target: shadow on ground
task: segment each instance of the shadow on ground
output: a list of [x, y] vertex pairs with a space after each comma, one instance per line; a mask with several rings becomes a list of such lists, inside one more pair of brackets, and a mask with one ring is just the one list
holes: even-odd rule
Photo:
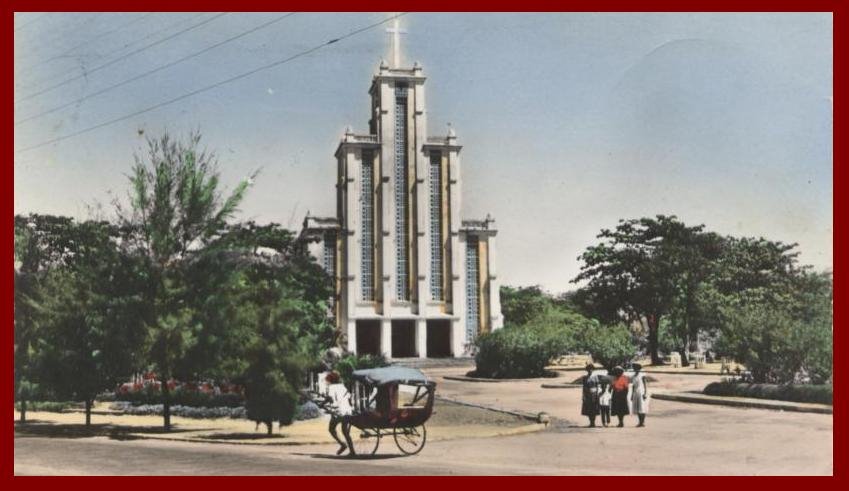
[[194, 438], [205, 440], [259, 440], [286, 439], [288, 435], [282, 434], [275, 434], [269, 435], [265, 432], [259, 433], [250, 433], [238, 432], [236, 433], [218, 433], [203, 435], [199, 435]]
[[343, 455], [339, 456], [330, 454], [308, 453], [293, 453], [293, 455], [305, 456], [317, 459], [323, 459], [344, 461], [361, 460], [383, 460], [408, 457], [406, 455], [398, 454], [385, 454], [363, 455], [358, 455], [354, 456], [348, 455]]
[[160, 426], [131, 426], [104, 424], [92, 424], [88, 426], [81, 424], [58, 424], [36, 420], [30, 420], [25, 423], [15, 422], [15, 437], [42, 437], [75, 439], [76, 438], [86, 438], [98, 436], [104, 436], [115, 439], [125, 440], [138, 438], [131, 434], [172, 434], [193, 431], [204, 431], [199, 428], [184, 429], [174, 426], [168, 433]]

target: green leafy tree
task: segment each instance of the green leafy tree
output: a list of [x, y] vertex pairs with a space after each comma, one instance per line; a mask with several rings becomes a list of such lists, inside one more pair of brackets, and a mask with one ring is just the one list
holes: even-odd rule
[[306, 368], [316, 365], [321, 354], [334, 343], [336, 333], [329, 318], [328, 301], [332, 294], [330, 279], [292, 232], [274, 224], [262, 225], [249, 222], [230, 226], [185, 268], [189, 294], [185, 298], [193, 313], [192, 324], [199, 325], [193, 345], [186, 350], [181, 371], [226, 378], [240, 382], [246, 387], [246, 406], [249, 418], [266, 425], [270, 434], [273, 423], [289, 424], [293, 417]]
[[243, 199], [253, 178], [245, 179], [226, 197], [222, 194], [215, 155], [200, 148], [200, 136], [192, 133], [186, 141], [173, 140], [167, 133], [159, 138], [149, 140], [147, 157], [137, 156], [130, 177], [130, 208], [117, 207], [126, 236], [127, 247], [143, 259], [146, 267], [146, 295], [149, 313], [146, 320], [150, 330], [150, 346], [148, 358], [162, 383], [164, 410], [163, 424], [166, 430], [170, 429], [170, 397], [169, 378], [186, 374], [177, 372], [183, 365], [183, 358], [195, 343], [200, 326], [190, 306], [185, 300], [189, 290], [184, 280], [187, 265], [206, 250], [209, 244], [219, 238]]
[[539, 286], [519, 287], [502, 286], [500, 292], [502, 311], [505, 324], [512, 326], [519, 326], [527, 324], [531, 319], [547, 312], [552, 306], [552, 300]]
[[833, 360], [833, 337], [832, 288], [830, 275], [797, 271], [791, 281], [767, 288], [763, 287], [746, 289], [728, 296], [722, 310], [724, 325], [716, 347], [719, 353], [733, 358], [746, 366], [756, 383], [785, 383], [797, 381], [802, 374], [815, 383], [823, 383], [831, 379]]
[[[579, 258], [583, 263], [581, 272], [572, 282], [586, 282], [577, 299], [586, 310], [605, 323], [623, 322], [629, 325], [642, 324], [647, 332], [648, 351], [653, 364], [661, 364], [658, 338], [660, 325], [663, 318], [673, 313], [683, 300], [685, 304], [693, 302], [702, 278], [706, 275], [710, 258], [705, 256], [703, 249], [711, 250], [719, 245], [718, 239], [703, 232], [703, 226], [688, 227], [673, 216], [658, 215], [654, 218], [644, 218], [619, 222], [615, 230], [603, 229], [598, 236], [600, 243], [589, 247]], [[697, 327], [688, 325], [694, 313], [690, 307], [683, 307], [684, 336], [688, 338]]]
[[85, 402], [85, 423], [90, 426], [92, 405], [97, 394], [128, 378], [140, 365], [139, 356], [143, 348], [146, 335], [142, 320], [144, 303], [141, 298], [136, 264], [119, 250], [117, 241], [118, 235], [115, 227], [106, 222], [88, 221], [80, 223], [71, 222], [65, 230], [69, 240], [68, 258], [63, 268], [54, 269], [45, 279], [44, 295], [47, 320], [43, 345], [42, 381], [50, 387], [53, 394], [63, 399], [79, 400]]
[[46, 297], [44, 293], [46, 277], [54, 270], [63, 267], [71, 249], [71, 236], [67, 231], [72, 225], [71, 218], [51, 215], [29, 214], [31, 215], [16, 215], [14, 219], [15, 290], [14, 295], [14, 371], [15, 398], [21, 403], [21, 421], [26, 422], [27, 400], [39, 393], [40, 365], [41, 355], [40, 350], [45, 338], [45, 328], [49, 320], [44, 303]]

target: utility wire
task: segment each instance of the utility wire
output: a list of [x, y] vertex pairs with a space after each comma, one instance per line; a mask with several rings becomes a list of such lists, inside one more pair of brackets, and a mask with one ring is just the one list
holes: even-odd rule
[[175, 38], [183, 34], [209, 23], [216, 19], [229, 14], [225, 12], [216, 15], [179, 31], [167, 37], [146, 45], [125, 55], [98, 66], [80, 75], [64, 80], [64, 81], [23, 97], [15, 101], [15, 104], [28, 100], [74, 81], [84, 78], [91, 74], [128, 58], [153, 47]]
[[119, 25], [111, 30], [101, 33], [78, 44], [66, 50], [60, 54], [36, 63], [30, 66], [17, 76], [23, 75], [30, 72], [37, 67], [50, 62], [64, 57], [72, 53], [76, 50], [90, 43], [119, 31], [128, 27], [152, 15], [152, 13], [147, 13], [141, 16], [133, 15], [133, 19], [128, 22]]
[[332, 44], [340, 42], [408, 14], [404, 12], [366, 26], [357, 29], [339, 37], [335, 38], [283, 59], [253, 69], [204, 87], [192, 91], [123, 116], [106, 121], [95, 125], [20, 149], [15, 153], [21, 153], [62, 141], [114, 124], [151, 111], [164, 107], [193, 96], [219, 87], [250, 76], [259, 72], [285, 64], [312, 53]]
[[16, 126], [23, 123], [80, 103], [84, 101], [146, 77], [150, 75], [166, 69], [193, 58], [265, 28], [295, 14], [295, 11], [275, 18], [269, 21], [236, 35], [176, 60], [160, 66], [107, 87], [69, 102], [25, 118], [15, 122]]
[[[101, 59], [107, 59], [111, 56], [124, 50], [129, 47], [145, 41], [171, 29], [176, 26], [186, 23], [187, 20], [190, 21], [201, 17], [205, 14], [197, 14], [186, 19], [182, 19], [176, 22], [171, 23], [164, 27], [151, 32], [136, 40], [128, 42], [122, 46], [110, 51], [99, 57]], [[40, 82], [35, 83], [36, 86], [41, 85], [52, 80], [57, 80], [77, 71], [80, 67], [76, 67], [63, 72], [57, 76], [49, 78]], [[82, 69], [84, 73], [86, 71], [83, 65]]]

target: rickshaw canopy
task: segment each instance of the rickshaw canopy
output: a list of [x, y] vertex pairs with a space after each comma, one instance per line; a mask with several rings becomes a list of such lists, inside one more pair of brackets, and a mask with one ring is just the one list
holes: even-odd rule
[[426, 375], [417, 369], [406, 367], [391, 366], [386, 367], [358, 370], [354, 371], [352, 375], [355, 380], [373, 386], [381, 386], [389, 384], [418, 385], [425, 385], [430, 382]]

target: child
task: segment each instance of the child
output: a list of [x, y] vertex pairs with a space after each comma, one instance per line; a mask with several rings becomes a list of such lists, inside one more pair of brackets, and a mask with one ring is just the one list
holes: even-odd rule
[[600, 389], [601, 393], [599, 397], [601, 420], [604, 427], [607, 427], [610, 422], [611, 412], [610, 414], [611, 394], [609, 385], [605, 377], [600, 377]]

